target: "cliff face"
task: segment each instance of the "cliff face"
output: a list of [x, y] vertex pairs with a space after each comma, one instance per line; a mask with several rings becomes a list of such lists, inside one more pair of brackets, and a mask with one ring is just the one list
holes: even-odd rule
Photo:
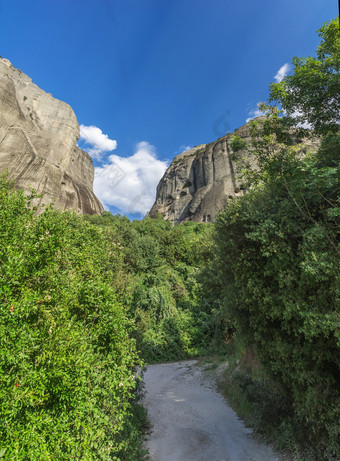
[[29, 77], [11, 65], [8, 60], [0, 58], [0, 171], [8, 169], [10, 178], [15, 180], [17, 186], [27, 191], [32, 187], [43, 197], [36, 204], [47, 204], [53, 201], [56, 208], [63, 210], [75, 210], [82, 213], [93, 214], [103, 212], [103, 207], [93, 192], [94, 170], [91, 157], [75, 145], [79, 138], [79, 126], [75, 115], [71, 107], [65, 103], [54, 98], [35, 85]]
[[[236, 180], [236, 167], [232, 157], [232, 150], [230, 144], [231, 133], [208, 145], [203, 144], [176, 156], [162, 178], [157, 188], [156, 200], [150, 212], [150, 216], [154, 216], [158, 212], [162, 214], [164, 218], [175, 224], [187, 221], [206, 222], [214, 221], [217, 212], [224, 208], [227, 203], [231, 198], [243, 195], [243, 186]], [[250, 134], [247, 124], [234, 132], [246, 141], [250, 141]]]
[[[158, 213], [162, 214], [163, 218], [170, 221], [174, 224], [188, 221], [203, 222], [214, 221], [218, 212], [226, 206], [228, 201], [244, 194], [244, 187], [237, 179], [236, 165], [232, 158], [233, 151], [230, 144], [233, 134], [250, 143], [251, 139], [249, 125], [246, 124], [232, 134], [228, 134], [212, 143], [199, 145], [192, 149], [176, 156], [162, 178], [157, 188], [156, 200], [149, 214], [152, 218]], [[319, 141], [303, 140], [310, 150], [316, 150], [319, 145]], [[245, 152], [240, 150], [237, 155], [244, 156]]]

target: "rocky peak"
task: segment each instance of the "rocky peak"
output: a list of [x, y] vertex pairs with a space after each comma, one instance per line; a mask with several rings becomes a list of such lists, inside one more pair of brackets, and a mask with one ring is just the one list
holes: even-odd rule
[[[249, 143], [251, 139], [249, 123], [209, 144], [201, 144], [188, 151], [182, 153], [176, 156], [160, 181], [157, 188], [156, 200], [149, 214], [152, 218], [158, 213], [174, 224], [188, 221], [203, 222], [214, 221], [218, 212], [224, 208], [230, 200], [243, 195], [245, 191], [243, 186], [237, 178], [236, 165], [232, 154], [231, 139], [234, 134]], [[319, 142], [309, 143], [311, 148], [316, 148]], [[240, 150], [239, 155], [244, 156], [245, 152]]]
[[28, 191], [33, 187], [42, 197], [37, 204], [46, 204], [54, 202], [56, 208], [64, 210], [75, 210], [82, 213], [93, 214], [103, 212], [103, 207], [93, 192], [94, 169], [91, 157], [76, 145], [79, 138], [79, 127], [76, 116], [69, 105], [53, 97], [36, 86], [28, 76], [15, 67], [6, 59], [0, 57], [0, 171], [8, 169], [9, 177], [15, 181], [18, 187]]
[[[232, 159], [232, 150], [230, 144], [231, 134], [227, 134], [212, 143], [199, 145], [190, 150], [176, 156], [162, 178], [157, 188], [156, 200], [150, 212], [150, 216], [155, 216], [157, 212], [162, 214], [165, 219], [170, 220], [173, 224], [187, 221], [206, 222], [214, 221], [217, 213], [226, 205], [229, 199], [243, 194], [243, 187], [237, 180], [234, 161]], [[247, 125], [239, 129], [234, 133], [247, 141], [251, 140]]]

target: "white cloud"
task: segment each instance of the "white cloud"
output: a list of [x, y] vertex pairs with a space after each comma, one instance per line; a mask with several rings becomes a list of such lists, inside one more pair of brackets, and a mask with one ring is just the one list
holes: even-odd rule
[[157, 159], [155, 147], [144, 141], [137, 144], [135, 153], [129, 157], [123, 157], [113, 154], [109, 156], [107, 164], [95, 168], [94, 190], [96, 195], [101, 201], [107, 210], [110, 206], [116, 207], [123, 213], [133, 214], [136, 213], [143, 215], [150, 209], [154, 201], [158, 183], [168, 166], [168, 162]]
[[251, 120], [257, 117], [262, 115], [263, 116], [264, 114], [259, 108], [258, 106], [256, 109], [250, 110], [248, 114], [250, 117], [246, 119], [246, 123], [247, 123]]
[[[285, 76], [289, 73], [291, 69], [291, 65], [288, 63], [286, 63], [282, 66], [281, 66], [274, 77], [274, 78], [278, 83], [282, 81]], [[252, 110], [248, 112], [249, 118], [246, 119], [246, 123], [247, 123], [254, 118], [265, 114], [257, 107], [257, 108]]]
[[289, 63], [285, 63], [284, 65], [279, 68], [281, 69], [279, 69], [274, 77], [274, 78], [278, 83], [282, 81], [284, 77], [288, 74], [291, 69], [291, 65]]
[[111, 140], [108, 135], [103, 133], [101, 129], [95, 126], [90, 126], [80, 125], [80, 139], [91, 147], [85, 149], [94, 159], [100, 160], [103, 153], [105, 152], [109, 152], [117, 148], [117, 140]]
[[[310, 123], [306, 122], [298, 122], [297, 125], [298, 127], [306, 129], [312, 129], [312, 125]], [[290, 114], [290, 116], [294, 118], [298, 118], [299, 119], [303, 114], [299, 111], [297, 110]]]
[[174, 153], [174, 155], [182, 153], [192, 149], [192, 146], [181, 145]]

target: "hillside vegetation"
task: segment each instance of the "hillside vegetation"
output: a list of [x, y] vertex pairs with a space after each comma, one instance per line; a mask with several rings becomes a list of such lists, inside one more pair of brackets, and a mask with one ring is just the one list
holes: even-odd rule
[[[235, 149], [235, 156], [239, 158], [242, 177], [249, 190], [246, 195], [228, 206], [219, 216], [216, 225], [216, 257], [209, 270], [217, 275], [220, 286], [220, 298], [223, 312], [234, 327], [233, 334], [242, 345], [255, 351], [266, 376], [276, 384], [276, 401], [261, 421], [266, 426], [265, 418], [276, 425], [276, 438], [283, 440], [283, 444], [292, 445], [297, 439], [304, 448], [305, 459], [339, 459], [340, 423], [340, 338], [339, 283], [340, 153], [339, 107], [340, 95], [340, 37], [338, 20], [325, 24], [320, 31], [321, 41], [316, 58], [293, 59], [294, 73], [280, 83], [271, 85], [271, 100], [281, 104], [282, 112], [274, 106], [261, 105], [267, 119], [252, 122], [252, 144], [242, 147], [256, 160], [257, 168], [253, 170], [242, 158], [242, 150]], [[316, 153], [308, 152], [301, 141], [312, 136], [319, 136], [322, 144]], [[243, 383], [244, 388], [256, 387], [260, 382], [248, 375], [248, 382]], [[314, 129], [307, 129], [306, 124]]]
[[129, 408], [129, 401], [135, 387], [133, 368], [141, 363], [136, 351], [135, 341], [130, 338], [132, 327], [125, 308], [119, 303], [114, 285], [119, 272], [120, 254], [109, 235], [90, 225], [81, 217], [71, 213], [62, 213], [49, 208], [37, 217], [30, 205], [30, 198], [24, 197], [23, 192], [13, 189], [3, 177], [0, 184], [0, 256], [1, 262], [0, 285], [1, 306], [0, 329], [1, 352], [0, 361], [0, 455], [6, 459], [46, 460], [51, 459], [114, 459], [115, 454], [127, 450], [127, 441], [121, 438]]
[[140, 437], [134, 427], [144, 421], [131, 416], [133, 395], [136, 390], [136, 367], [142, 367], [141, 355], [147, 361], [176, 359], [196, 355], [209, 340], [209, 325], [202, 329], [202, 320], [208, 322], [209, 310], [203, 311], [199, 303], [200, 285], [195, 276], [209, 255], [211, 227], [190, 223], [177, 229], [161, 219], [130, 222], [127, 218], [104, 212], [102, 216], [80, 216], [74, 213], [58, 211], [49, 206], [38, 216], [30, 205], [35, 193], [28, 197], [12, 186], [3, 174], [0, 183], [0, 285], [1, 307], [0, 330], [1, 351], [0, 362], [0, 457], [7, 459], [53, 460], [58, 459], [140, 459]]
[[[160, 218], [129, 222], [128, 218], [106, 212], [99, 216], [80, 216], [74, 213], [55, 211], [51, 205], [38, 214], [31, 204], [35, 194], [27, 197], [2, 175], [0, 182], [0, 458], [8, 460], [142, 460], [141, 434], [146, 415], [135, 402], [139, 380], [136, 376], [145, 362], [174, 360], [216, 352], [228, 353], [230, 370], [229, 377], [236, 407], [247, 400], [248, 416], [260, 431], [275, 439], [279, 446], [299, 451], [303, 459], [335, 460], [340, 458], [340, 380], [339, 247], [340, 69], [340, 35], [337, 21], [331, 21], [320, 29], [321, 43], [315, 58], [294, 58], [294, 73], [272, 87], [270, 102], [279, 105], [262, 105], [266, 118], [252, 124], [252, 142], [248, 145], [233, 139], [234, 152], [247, 193], [229, 204], [219, 215], [216, 224], [198, 224], [190, 222], [175, 227]], [[321, 144], [317, 152], [308, 152], [303, 141], [311, 136], [318, 136]]]

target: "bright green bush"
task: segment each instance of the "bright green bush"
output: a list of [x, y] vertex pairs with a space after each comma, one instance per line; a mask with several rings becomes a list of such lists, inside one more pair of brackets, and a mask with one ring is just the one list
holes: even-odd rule
[[340, 455], [339, 435], [340, 419], [340, 360], [339, 257], [340, 253], [339, 236], [339, 167], [336, 163], [337, 150], [329, 147], [333, 145], [328, 136], [324, 137], [319, 152], [302, 155], [303, 144], [296, 146], [278, 141], [277, 129], [283, 134], [286, 120], [278, 118], [275, 110], [270, 112], [264, 126], [266, 130], [272, 129], [272, 135], [264, 135], [263, 128], [254, 123], [253, 131], [254, 141], [248, 152], [256, 157], [257, 169], [246, 172], [247, 181], [253, 180], [252, 188], [245, 196], [232, 203], [220, 214], [217, 222], [218, 268], [220, 283], [224, 283], [223, 304], [237, 328], [237, 333], [248, 344], [254, 344], [264, 367], [269, 375], [280, 384], [296, 426], [303, 430], [295, 431], [297, 437], [303, 433], [302, 445], [308, 445], [313, 452], [312, 459], [337, 459]]
[[246, 141], [239, 136], [237, 135], [233, 135], [230, 139], [230, 144], [234, 153], [238, 152], [238, 151], [246, 148], [247, 146], [247, 145]]
[[[252, 162], [243, 163], [241, 173], [249, 192], [245, 196], [230, 204], [219, 216], [216, 227], [217, 259], [214, 264], [221, 289], [221, 311], [231, 323], [241, 341], [247, 345], [254, 345], [267, 375], [279, 385], [287, 415], [272, 432], [292, 435], [306, 453], [306, 459], [333, 460], [340, 458], [340, 363], [339, 255], [340, 178], [339, 161], [340, 136], [337, 105], [340, 93], [339, 67], [340, 39], [338, 19], [323, 25], [319, 32], [321, 42], [315, 57], [293, 58], [294, 73], [271, 86], [271, 100], [276, 100], [285, 112], [264, 104], [260, 107], [266, 112], [266, 118], [251, 123], [252, 140], [246, 149]], [[320, 147], [312, 152], [303, 142], [307, 140], [317, 141], [314, 133], [319, 136]], [[305, 128], [306, 124], [314, 128], [315, 133]], [[252, 384], [247, 388], [252, 392]]]
[[41, 215], [35, 215], [23, 193], [14, 189], [2, 178], [0, 185], [0, 341], [1, 345], [0, 366], [0, 453], [7, 460], [23, 459], [32, 460], [82, 459], [86, 460], [113, 459], [126, 449], [127, 440], [121, 439], [135, 385], [132, 368], [139, 362], [133, 341], [128, 337], [132, 327], [124, 309], [117, 301], [113, 283], [117, 275], [121, 257], [119, 248], [113, 244], [102, 229], [93, 227], [76, 214], [57, 212], [48, 207]]
[[124, 289], [117, 294], [128, 307], [129, 315], [136, 327], [134, 334], [143, 357], [147, 361], [155, 361], [174, 360], [196, 355], [206, 347], [211, 338], [210, 329], [202, 333], [202, 325], [206, 320], [209, 309], [202, 299], [202, 282], [198, 280], [198, 275], [207, 262], [212, 258], [212, 225], [189, 223], [173, 227], [170, 222], [159, 219], [146, 218], [141, 221], [130, 222], [125, 218], [104, 213], [102, 216], [88, 217], [87, 220], [109, 234], [113, 232], [120, 245], [124, 262], [119, 271], [115, 282], [125, 283]]

